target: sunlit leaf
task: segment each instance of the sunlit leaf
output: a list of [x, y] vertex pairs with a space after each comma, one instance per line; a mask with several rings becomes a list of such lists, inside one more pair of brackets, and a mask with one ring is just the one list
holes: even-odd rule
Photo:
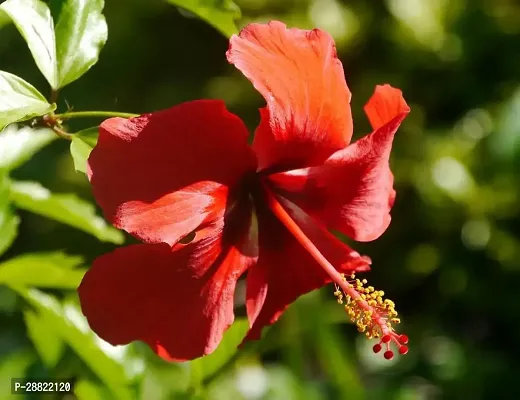
[[[0, 131], [6, 126], [11, 123], [30, 119], [35, 117], [44, 115], [52, 111], [56, 108], [55, 104], [49, 104], [45, 98], [40, 92], [27, 82], [17, 76], [4, 71], [0, 71]], [[2, 160], [0, 157], [0, 164]], [[0, 152], [2, 151], [0, 146]]]
[[107, 400], [111, 399], [105, 388], [89, 380], [83, 379], [74, 384], [74, 393], [78, 400], [90, 400], [94, 399], [99, 400]]
[[104, 0], [66, 0], [62, 2], [58, 20], [55, 26], [58, 69], [58, 87], [63, 87], [80, 77], [98, 61], [99, 54], [107, 39], [107, 25], [102, 12], [104, 5]]
[[10, 24], [12, 22], [9, 16], [3, 12], [2, 12], [0, 8], [0, 28], [1, 28], [6, 25]]
[[81, 76], [98, 61], [99, 52], [106, 42], [107, 36], [107, 26], [102, 12], [104, 5], [104, 0], [65, 0], [61, 2], [59, 16], [55, 25], [47, 4], [39, 0], [8, 0], [0, 6], [15, 24], [26, 41], [38, 67], [53, 89], [58, 89], [72, 82]]
[[0, 362], [0, 399], [12, 399], [11, 392], [11, 379], [4, 379], [6, 378], [17, 377], [21, 378], [26, 376], [26, 371], [30, 365], [34, 362], [35, 358], [33, 353], [24, 350], [3, 356]]
[[58, 77], [56, 53], [55, 36], [53, 21], [49, 8], [46, 3], [39, 0], [6, 0], [0, 7], [12, 20], [21, 34], [24, 38], [29, 48], [38, 67], [53, 89], [58, 87]]
[[209, 23], [220, 31], [220, 32], [229, 37], [238, 31], [235, 22], [235, 20], [240, 18], [241, 14], [239, 7], [231, 0], [166, 0], [170, 3], [190, 12]]
[[90, 330], [86, 321], [77, 307], [71, 304], [61, 305], [57, 299], [38, 290], [19, 287], [15, 289], [18, 294], [25, 298], [36, 311], [49, 322], [52, 328], [61, 339], [68, 344], [99, 378], [116, 399], [130, 399], [134, 397], [127, 385], [129, 378], [125, 370], [126, 359], [118, 359], [108, 352], [107, 347], [123, 352], [123, 348], [114, 348], [101, 340]]
[[76, 171], [86, 173], [87, 161], [91, 151], [95, 145], [96, 145], [99, 133], [98, 131], [98, 127], [93, 127], [80, 131], [73, 135], [72, 141], [70, 147], [70, 152], [73, 159], [74, 164]]
[[93, 205], [81, 199], [74, 194], [54, 194], [36, 182], [13, 182], [11, 186], [10, 193], [11, 199], [16, 206], [20, 208], [46, 217], [74, 227], [91, 234], [100, 240], [121, 244], [124, 240], [123, 234], [106, 223], [104, 219], [96, 215], [95, 208]]
[[0, 284], [4, 284], [10, 286], [29, 286], [54, 288], [75, 289], [77, 288], [85, 272], [84, 269], [73, 268], [81, 264], [82, 259], [75, 256], [68, 256], [61, 253], [36, 253], [32, 254], [26, 254], [10, 259], [0, 264]]
[[11, 207], [8, 199], [9, 187], [9, 182], [6, 175], [0, 172], [0, 255], [2, 255], [11, 245], [16, 237], [18, 232], [19, 218], [14, 213]]
[[12, 124], [0, 133], [0, 171], [5, 170], [9, 171], [18, 167], [26, 162], [38, 151], [56, 139], [56, 135], [49, 129], [34, 129], [27, 127], [18, 128]]
[[49, 252], [27, 253], [22, 255], [17, 258], [22, 259], [27, 263], [31, 263], [51, 265], [51, 264], [62, 269], [71, 269], [79, 267], [84, 265], [84, 260], [82, 256], [76, 255], [70, 255], [59, 251]]
[[19, 219], [9, 207], [4, 209], [0, 209], [0, 255], [2, 255], [11, 245], [14, 241], [18, 233]]
[[191, 380], [191, 386], [197, 386], [206, 378], [214, 374], [230, 360], [237, 351], [237, 347], [242, 341], [249, 327], [248, 321], [245, 319], [240, 319], [235, 321], [225, 334], [217, 349], [210, 355], [200, 358], [190, 362]]
[[39, 355], [43, 362], [47, 367], [52, 368], [57, 364], [63, 354], [64, 344], [60, 337], [56, 335], [51, 326], [49, 321], [43, 316], [39, 315], [32, 311], [29, 310], [24, 312], [24, 317], [28, 331], [28, 335], [35, 347]]

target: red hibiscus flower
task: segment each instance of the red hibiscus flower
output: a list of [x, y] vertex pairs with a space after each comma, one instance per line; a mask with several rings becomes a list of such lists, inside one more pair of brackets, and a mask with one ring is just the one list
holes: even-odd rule
[[350, 145], [353, 128], [350, 107], [350, 95], [332, 38], [324, 31], [288, 29], [279, 21], [266, 24], [251, 24], [231, 39], [227, 58], [249, 79], [266, 100], [252, 146], [247, 145], [248, 132], [241, 119], [227, 111], [222, 101], [205, 100], [195, 101], [131, 119], [111, 118], [102, 123], [98, 142], [89, 159], [89, 176], [96, 200], [109, 220], [145, 243], [120, 248], [95, 260], [79, 288], [82, 309], [95, 333], [115, 346], [141, 339], [160, 356], [172, 360], [190, 360], [212, 352], [234, 319], [233, 300], [237, 280], [247, 271], [246, 305], [250, 328], [245, 340], [260, 338], [263, 327], [275, 322], [289, 304], [304, 294], [334, 281], [338, 302], [343, 303], [351, 320], [369, 337], [380, 338], [373, 351], [379, 352], [385, 345], [385, 358], [392, 358], [391, 343], [395, 344], [401, 353], [406, 353], [406, 336], [396, 334], [390, 323], [398, 322], [392, 301], [382, 299], [383, 293], [354, 278], [355, 272], [368, 270], [370, 262], [328, 232], [333, 228], [361, 242], [378, 238], [388, 227], [395, 194], [388, 162], [394, 134], [409, 111], [400, 91], [387, 85], [378, 86], [365, 108], [374, 132]]

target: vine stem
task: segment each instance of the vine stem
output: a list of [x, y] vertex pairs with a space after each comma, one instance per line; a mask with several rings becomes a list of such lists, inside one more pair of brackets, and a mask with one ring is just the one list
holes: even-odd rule
[[72, 112], [67, 112], [59, 114], [55, 114], [54, 117], [55, 119], [64, 120], [76, 118], [96, 118], [115, 117], [128, 118], [137, 117], [139, 114], [111, 111], [80, 111], [74, 112], [70, 111]]

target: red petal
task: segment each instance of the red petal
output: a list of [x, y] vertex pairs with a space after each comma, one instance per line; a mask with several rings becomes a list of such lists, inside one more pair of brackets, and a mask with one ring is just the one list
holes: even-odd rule
[[[246, 305], [251, 328], [245, 340], [252, 340], [260, 338], [263, 327], [274, 323], [288, 306], [300, 296], [331, 282], [330, 278], [309, 254], [271, 213], [260, 209], [259, 213], [260, 241], [260, 252], [257, 264], [249, 270], [247, 281]], [[356, 252], [343, 243], [314, 221], [297, 206], [284, 199], [278, 198], [280, 202], [306, 235], [313, 242], [320, 251], [340, 272], [348, 274], [354, 272], [368, 271], [370, 259]]]
[[402, 114], [407, 114], [410, 110], [402, 95], [401, 90], [394, 88], [388, 84], [376, 86], [374, 94], [365, 105], [364, 110], [368, 117], [373, 129], [376, 130], [391, 122], [393, 119]]
[[369, 135], [333, 155], [321, 166], [290, 171], [273, 175], [269, 178], [282, 194], [297, 204], [314, 217], [321, 220], [331, 229], [336, 229], [359, 241], [368, 241], [376, 239], [387, 229], [391, 219], [389, 213], [395, 198], [393, 187], [393, 176], [389, 167], [389, 159], [393, 138], [402, 121], [410, 111], [399, 90], [387, 85], [378, 87], [366, 107], [370, 119], [376, 129]]
[[[236, 283], [239, 277], [255, 260], [254, 256], [243, 252], [242, 246], [245, 235], [229, 237], [227, 221], [225, 235], [221, 235], [224, 224], [222, 216], [218, 221], [197, 232], [195, 241], [186, 245], [178, 244], [173, 249], [167, 244], [142, 244], [122, 248], [96, 259], [92, 267], [86, 274], [78, 290], [82, 308], [92, 328], [100, 337], [114, 345], [126, 344], [137, 339], [148, 343], [157, 354], [166, 359], [180, 361], [189, 360], [211, 353], [218, 345], [224, 332], [233, 323], [233, 300]], [[225, 237], [232, 240], [239, 245], [228, 245]]]
[[295, 168], [321, 162], [335, 151], [344, 147], [349, 143], [352, 133], [352, 121], [350, 107], [351, 94], [346, 84], [341, 63], [337, 57], [334, 43], [330, 35], [317, 29], [310, 31], [295, 29], [286, 29], [285, 24], [274, 21], [266, 25], [258, 24], [251, 24], [244, 28], [238, 36], [234, 35], [231, 39], [227, 57], [254, 85], [267, 101], [267, 108], [261, 111], [262, 121], [256, 132], [253, 146], [259, 158], [259, 168], [264, 169], [270, 167], [279, 169], [289, 166]]
[[229, 188], [234, 186], [246, 172], [256, 169], [254, 154], [247, 144], [248, 132], [242, 121], [226, 110], [223, 102], [203, 100], [181, 104], [166, 110], [130, 119], [111, 118], [101, 124], [99, 140], [89, 159], [89, 175], [97, 202], [103, 209], [106, 217], [117, 227], [125, 230], [146, 242], [164, 242], [173, 244], [205, 222], [210, 222], [226, 205]]

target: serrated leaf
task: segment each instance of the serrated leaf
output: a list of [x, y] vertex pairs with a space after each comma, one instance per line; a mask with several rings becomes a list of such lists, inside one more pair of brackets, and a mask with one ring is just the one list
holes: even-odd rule
[[242, 342], [249, 327], [248, 321], [245, 319], [237, 319], [224, 335], [223, 339], [216, 350], [209, 355], [190, 362], [191, 379], [190, 380], [191, 386], [197, 387], [204, 379], [214, 374], [231, 359], [236, 354], [238, 345]]
[[238, 31], [235, 22], [235, 20], [240, 18], [241, 14], [239, 7], [231, 0], [166, 0], [170, 3], [190, 12], [209, 23], [226, 36], [229, 37]]
[[93, 205], [81, 199], [74, 194], [54, 194], [36, 182], [12, 182], [10, 189], [10, 198], [15, 205], [20, 208], [49, 218], [74, 227], [83, 231], [91, 234], [100, 240], [120, 244], [124, 241], [123, 233], [108, 225], [103, 218], [97, 216]]
[[51, 14], [47, 4], [39, 0], [6, 0], [0, 7], [12, 20], [20, 33], [24, 38], [29, 48], [38, 67], [53, 89], [58, 88], [58, 81], [56, 51], [54, 26]]
[[56, 139], [56, 135], [49, 129], [35, 129], [27, 127], [18, 128], [12, 125], [0, 132], [0, 171], [7, 171], [12, 170], [20, 166], [30, 159], [35, 153]]
[[68, 256], [62, 253], [35, 253], [33, 254], [25, 254], [8, 260], [0, 264], [0, 284], [4, 284], [10, 287], [19, 286], [29, 286], [51, 288], [76, 289], [79, 285], [86, 269], [74, 269], [82, 263], [82, 258], [75, 256]]
[[58, 337], [52, 329], [52, 326], [48, 320], [43, 316], [35, 313], [35, 312], [29, 310], [24, 312], [24, 317], [28, 332], [29, 337], [33, 343], [40, 357], [45, 365], [49, 368], [55, 367], [63, 354], [64, 348], [64, 344], [60, 337]]
[[87, 161], [90, 154], [92, 150], [97, 143], [98, 136], [99, 134], [97, 126], [80, 131], [73, 135], [70, 147], [70, 152], [73, 159], [74, 164], [76, 171], [86, 173], [87, 171]]
[[19, 77], [4, 71], [0, 71], [0, 131], [9, 124], [30, 119], [35, 117], [44, 115], [52, 111], [56, 108], [55, 104], [49, 104], [43, 95], [35, 88], [27, 82]]
[[25, 298], [38, 313], [47, 320], [56, 334], [75, 351], [75, 352], [89, 367], [95, 373], [116, 399], [130, 399], [134, 397], [127, 385], [129, 378], [125, 371], [125, 366], [128, 362], [126, 358], [115, 359], [113, 355], [107, 353], [107, 349], [125, 351], [122, 347], [115, 348], [97, 338], [89, 328], [87, 323], [77, 307], [71, 303], [62, 306], [55, 297], [46, 294], [38, 290], [19, 287], [14, 289], [18, 294]]
[[98, 61], [99, 54], [107, 39], [108, 30], [106, 22], [102, 12], [104, 5], [104, 0], [65, 0], [62, 4], [57, 24], [55, 28], [58, 66], [58, 87], [63, 87], [80, 77]]
[[8, 199], [9, 187], [9, 182], [6, 175], [4, 173], [0, 173], [0, 255], [2, 255], [10, 246], [14, 241], [18, 232], [19, 218], [14, 213], [11, 207]]

